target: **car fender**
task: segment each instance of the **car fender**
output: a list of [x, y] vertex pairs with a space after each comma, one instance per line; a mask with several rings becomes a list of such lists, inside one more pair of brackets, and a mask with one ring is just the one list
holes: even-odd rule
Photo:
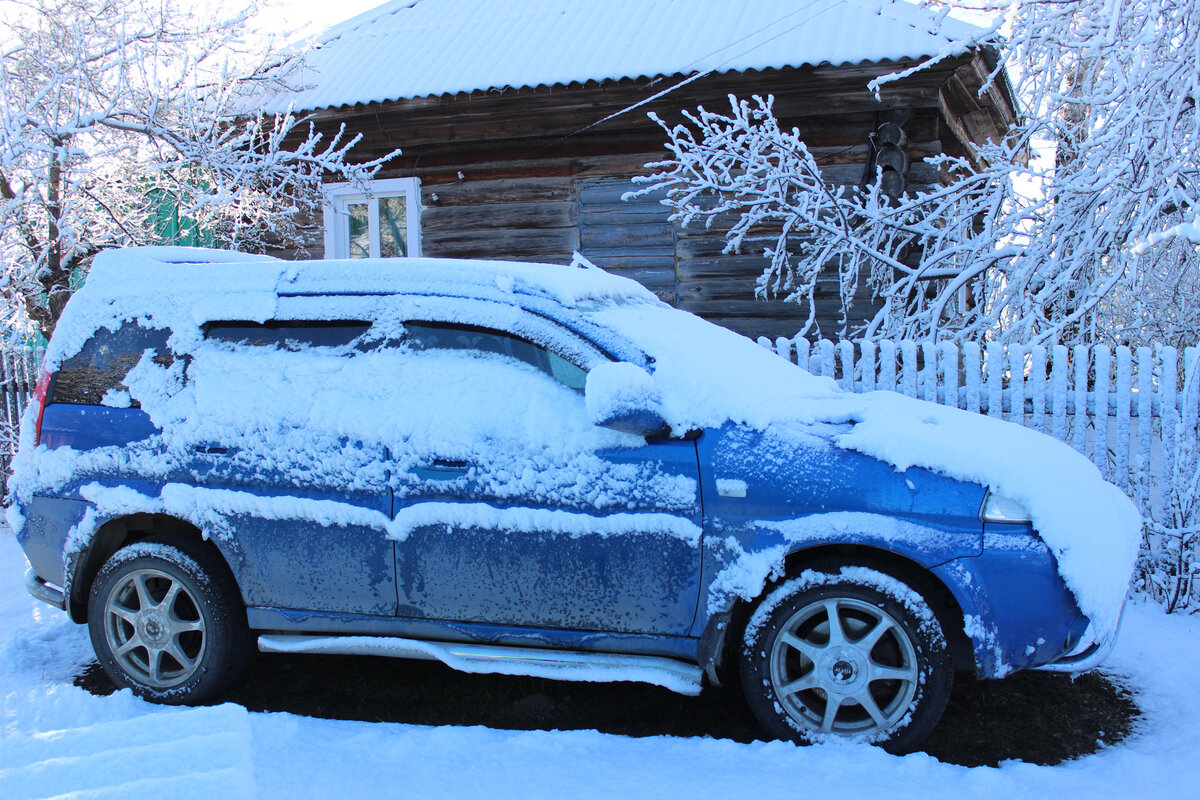
[[[87, 598], [75, 596], [77, 581], [84, 575], [100, 567], [102, 563], [95, 563], [95, 558], [105, 558], [124, 541], [127, 531], [123, 521], [141, 515], [164, 515], [189, 523], [199, 531], [202, 538], [213, 543], [236, 578], [245, 566], [245, 559], [236, 537], [221, 534], [223, 530], [219, 516], [197, 507], [174, 502], [170, 493], [165, 491], [156, 496], [143, 493], [129, 486], [105, 486], [99, 483], [90, 483], [79, 487], [79, 494], [84, 502], [84, 511], [75, 524], [69, 528], [63, 548], [63, 596], [80, 601]], [[108, 530], [116, 537], [110, 546], [100, 538]]]

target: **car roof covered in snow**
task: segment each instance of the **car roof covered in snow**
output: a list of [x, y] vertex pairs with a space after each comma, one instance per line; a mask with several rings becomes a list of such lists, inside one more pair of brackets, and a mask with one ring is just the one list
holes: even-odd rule
[[568, 307], [608, 300], [658, 303], [653, 294], [636, 282], [605, 272], [578, 255], [569, 265], [498, 261], [420, 258], [291, 261], [214, 249], [175, 247], [141, 247], [108, 251], [96, 257], [88, 281], [89, 292], [142, 296], [210, 293], [219, 287], [226, 294], [318, 295], [391, 294], [446, 294], [494, 298], [498, 293], [543, 297]]

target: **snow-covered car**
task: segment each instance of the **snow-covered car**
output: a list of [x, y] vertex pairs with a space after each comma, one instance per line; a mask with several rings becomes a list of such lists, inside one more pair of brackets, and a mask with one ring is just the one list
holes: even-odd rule
[[212, 699], [233, 682], [253, 651], [370, 654], [439, 660], [466, 671], [540, 675], [567, 680], [641, 680], [693, 695], [705, 684], [737, 679], [767, 732], [802, 742], [844, 735], [908, 750], [937, 723], [958, 669], [991, 679], [1021, 668], [1088, 669], [1114, 641], [1141, 524], [1133, 505], [1072, 449], [1019, 426], [883, 392], [853, 395], [735, 334], [665, 305], [639, 285], [577, 260], [570, 266], [423, 259], [293, 262], [215, 251], [145, 248], [103, 253], [59, 321], [23, 428], [9, 517], [30, 563], [29, 591], [88, 624], [98, 660], [116, 683], [152, 700], [171, 703]]

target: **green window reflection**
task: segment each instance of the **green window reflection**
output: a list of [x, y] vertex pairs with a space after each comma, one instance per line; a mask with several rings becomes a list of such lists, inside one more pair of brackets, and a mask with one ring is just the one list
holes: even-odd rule
[[379, 199], [380, 255], [385, 258], [407, 256], [407, 248], [406, 240], [407, 224], [406, 205], [404, 196], [380, 197]]
[[349, 220], [349, 258], [370, 258], [370, 238], [368, 205], [364, 203], [347, 204], [347, 209]]

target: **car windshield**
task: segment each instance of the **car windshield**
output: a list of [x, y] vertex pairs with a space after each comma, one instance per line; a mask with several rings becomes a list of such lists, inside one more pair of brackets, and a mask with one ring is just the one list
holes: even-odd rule
[[730, 421], [761, 427], [778, 420], [795, 419], [818, 400], [838, 400], [846, 396], [832, 380], [811, 375], [749, 339], [685, 312], [665, 306], [640, 303], [620, 304], [612, 303], [595, 306], [584, 314], [587, 320], [624, 338], [653, 360], [652, 370], [663, 400], [668, 421], [677, 429], [714, 427]]

